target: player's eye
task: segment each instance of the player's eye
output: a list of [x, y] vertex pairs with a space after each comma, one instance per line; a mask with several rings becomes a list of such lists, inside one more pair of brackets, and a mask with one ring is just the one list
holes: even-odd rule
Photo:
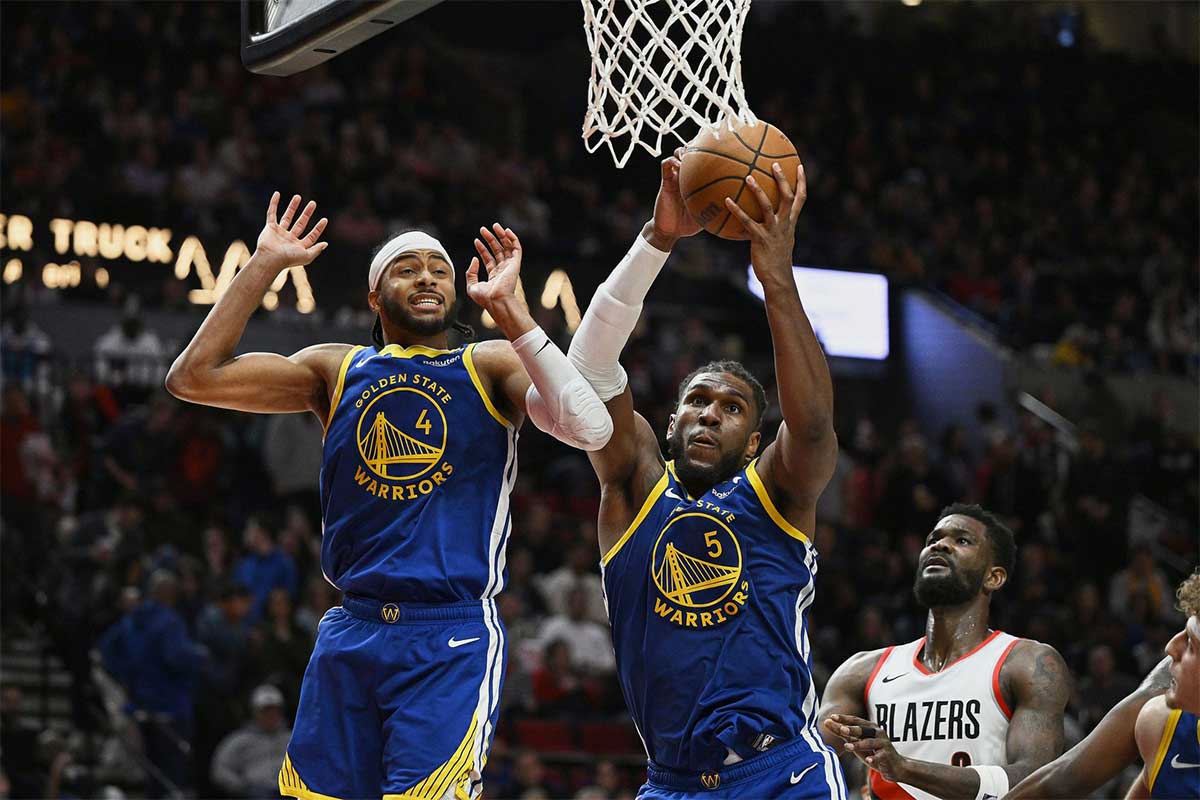
[[970, 540], [965, 537], [959, 537], [957, 541], [958, 541], [958, 543], [966, 545], [966, 544], [970, 544]]

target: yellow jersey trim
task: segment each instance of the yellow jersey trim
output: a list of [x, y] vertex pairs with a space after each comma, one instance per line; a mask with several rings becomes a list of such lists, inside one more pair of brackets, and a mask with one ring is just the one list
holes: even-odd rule
[[1148, 788], [1152, 791], [1156, 779], [1169, 748], [1182, 713], [1182, 709], [1170, 710], [1162, 735], [1157, 752], [1148, 776]]
[[458, 788], [469, 776], [473, 761], [472, 754], [477, 723], [477, 718], [473, 716], [467, 731], [453, 755], [421, 782], [399, 794], [383, 794], [383, 800], [441, 800], [452, 786]]
[[690, 502], [694, 502], [694, 498], [692, 498], [686, 487], [680, 482], [674, 468], [674, 460], [666, 461], [666, 467], [672, 478], [674, 478], [679, 485], [679, 488], [683, 490], [685, 499]]
[[328, 431], [343, 393], [345, 377], [353, 357], [366, 347], [360, 346], [354, 346], [345, 356], [340, 366], [338, 377], [336, 382], [331, 400], [329, 413], [325, 422], [323, 433], [323, 438]]
[[760, 502], [773, 522], [785, 533], [793, 538], [811, 546], [811, 542], [806, 535], [784, 518], [775, 505], [756, 469], [757, 457], [746, 466], [746, 474]]
[[290, 756], [285, 751], [285, 758], [280, 770], [278, 778], [278, 787], [281, 795], [285, 797], [293, 797], [302, 800], [339, 800], [339, 799], [310, 790], [299, 776], [290, 760]]
[[669, 471], [665, 468], [663, 474], [650, 492], [632, 523], [618, 540], [601, 558], [601, 566], [606, 565], [619, 551], [642, 523], [657, 500], [667, 488]]
[[435, 357], [448, 354], [455, 352], [455, 350], [430, 348], [422, 345], [414, 345], [407, 347], [402, 347], [396, 344], [386, 346], [379, 351], [379, 355], [386, 355], [391, 357], [408, 358], [418, 355], [429, 357]]
[[513, 428], [512, 424], [498, 411], [485, 389], [480, 379], [473, 360], [473, 350], [477, 344], [473, 343], [465, 348], [463, 355], [464, 364], [475, 387], [491, 416], [503, 426], [507, 428]]

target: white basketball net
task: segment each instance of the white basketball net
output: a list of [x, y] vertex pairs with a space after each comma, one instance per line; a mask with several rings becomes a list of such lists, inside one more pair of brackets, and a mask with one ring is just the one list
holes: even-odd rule
[[583, 138], [590, 153], [607, 143], [617, 166], [622, 168], [639, 145], [655, 156], [661, 155], [663, 135], [671, 134], [684, 143], [688, 141], [678, 129], [683, 124], [715, 128], [719, 121], [736, 119], [749, 124], [757, 122], [746, 102], [742, 83], [740, 49], [743, 28], [751, 0], [583, 0], [585, 30], [592, 60], [587, 111], [583, 125]]

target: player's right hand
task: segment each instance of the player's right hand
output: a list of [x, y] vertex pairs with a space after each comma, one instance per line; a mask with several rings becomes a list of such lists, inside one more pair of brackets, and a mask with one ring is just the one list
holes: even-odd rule
[[266, 223], [257, 240], [255, 255], [259, 259], [280, 270], [295, 266], [308, 265], [328, 246], [328, 242], [319, 241], [328, 221], [324, 216], [304, 235], [305, 230], [316, 209], [315, 201], [309, 201], [298, 218], [294, 217], [301, 204], [300, 195], [294, 195], [280, 219], [276, 221], [277, 206], [281, 194], [277, 190], [272, 196], [267, 210]]

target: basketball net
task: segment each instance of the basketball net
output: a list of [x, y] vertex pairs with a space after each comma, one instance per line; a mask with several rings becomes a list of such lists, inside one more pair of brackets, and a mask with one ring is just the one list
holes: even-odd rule
[[662, 153], [663, 136], [669, 134], [686, 143], [680, 128], [685, 125], [715, 129], [721, 121], [737, 120], [750, 125], [757, 121], [746, 103], [742, 81], [740, 52], [743, 27], [751, 0], [583, 0], [584, 26], [592, 61], [587, 110], [583, 124], [584, 143], [590, 153], [607, 144], [618, 168], [623, 167], [637, 145], [656, 157]]

